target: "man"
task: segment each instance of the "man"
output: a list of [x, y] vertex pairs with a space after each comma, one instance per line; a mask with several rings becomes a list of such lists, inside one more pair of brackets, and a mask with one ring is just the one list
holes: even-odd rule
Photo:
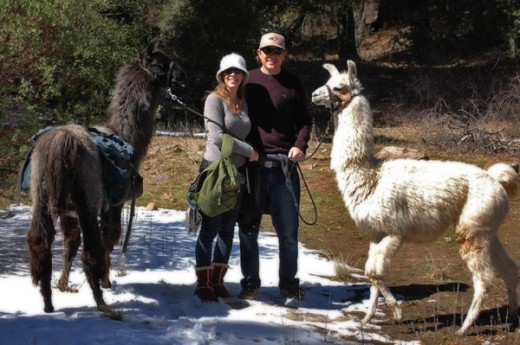
[[262, 65], [258, 68], [250, 71], [246, 89], [246, 95], [252, 127], [251, 132], [247, 139], [260, 154], [260, 161], [253, 165], [251, 177], [256, 179], [256, 202], [260, 210], [260, 215], [253, 222], [246, 224], [239, 222], [240, 229], [239, 233], [241, 254], [242, 290], [239, 297], [243, 299], [254, 299], [261, 284], [259, 273], [259, 257], [258, 238], [262, 214], [270, 214], [279, 242], [279, 291], [285, 297], [302, 301], [304, 297], [303, 291], [299, 286], [299, 280], [296, 276], [298, 269], [298, 246], [300, 186], [298, 172], [294, 164], [304, 159], [310, 136], [312, 122], [306, 104], [306, 99], [301, 81], [294, 75], [282, 68], [287, 56], [284, 36], [276, 33], [269, 33], [262, 36], [257, 52], [257, 59]]

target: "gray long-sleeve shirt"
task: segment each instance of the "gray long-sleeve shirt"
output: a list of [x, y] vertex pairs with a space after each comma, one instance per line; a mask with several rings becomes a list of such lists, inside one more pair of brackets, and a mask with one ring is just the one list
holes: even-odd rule
[[233, 153], [231, 159], [237, 168], [243, 165], [253, 152], [253, 147], [244, 140], [251, 130], [251, 123], [248, 114], [248, 109], [247, 104], [244, 99], [243, 110], [238, 114], [232, 113], [227, 104], [215, 93], [211, 93], [206, 99], [204, 107], [204, 116], [212, 120], [212, 121], [205, 120], [205, 125], [207, 132], [207, 137], [206, 148], [203, 158], [211, 162], [220, 159], [220, 150], [222, 142], [222, 135], [224, 131], [217, 123], [223, 126], [241, 140], [233, 137], [234, 143]]

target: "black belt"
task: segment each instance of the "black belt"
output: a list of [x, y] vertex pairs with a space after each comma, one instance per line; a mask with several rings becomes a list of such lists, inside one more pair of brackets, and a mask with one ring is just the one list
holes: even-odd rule
[[267, 160], [265, 161], [261, 161], [262, 166], [266, 168], [276, 168], [281, 167], [281, 163], [279, 161]]

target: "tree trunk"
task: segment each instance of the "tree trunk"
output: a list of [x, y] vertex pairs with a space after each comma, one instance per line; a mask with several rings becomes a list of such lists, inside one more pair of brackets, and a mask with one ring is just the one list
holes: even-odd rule
[[339, 44], [338, 51], [338, 56], [340, 61], [344, 61], [348, 59], [359, 60], [359, 55], [357, 50], [356, 35], [356, 27], [354, 17], [354, 12], [352, 4], [349, 4], [345, 6], [341, 6], [338, 12], [338, 40]]

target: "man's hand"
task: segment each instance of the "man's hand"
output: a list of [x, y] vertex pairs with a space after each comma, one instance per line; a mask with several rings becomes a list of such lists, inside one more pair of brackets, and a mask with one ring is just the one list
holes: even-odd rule
[[292, 147], [289, 152], [288, 155], [288, 159], [293, 160], [291, 161], [298, 162], [303, 161], [305, 157], [305, 153], [303, 151], [296, 147]]

